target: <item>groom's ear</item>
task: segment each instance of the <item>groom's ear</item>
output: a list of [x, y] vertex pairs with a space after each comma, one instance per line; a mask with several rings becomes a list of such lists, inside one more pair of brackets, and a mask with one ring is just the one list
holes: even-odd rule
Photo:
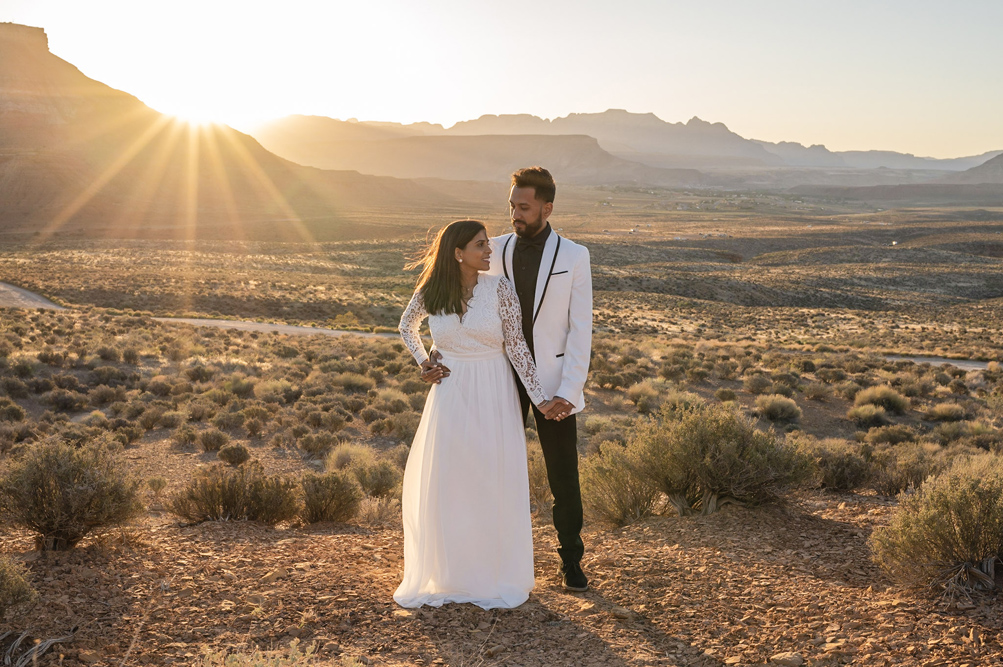
[[553, 202], [544, 202], [542, 209], [542, 215], [544, 220], [548, 219], [552, 213], [553, 209]]

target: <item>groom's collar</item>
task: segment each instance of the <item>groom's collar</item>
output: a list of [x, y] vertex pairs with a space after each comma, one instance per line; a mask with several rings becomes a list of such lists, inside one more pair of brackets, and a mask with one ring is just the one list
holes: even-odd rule
[[549, 222], [548, 222], [545, 228], [537, 235], [531, 238], [524, 238], [516, 235], [516, 248], [543, 248], [552, 233], [552, 229]]

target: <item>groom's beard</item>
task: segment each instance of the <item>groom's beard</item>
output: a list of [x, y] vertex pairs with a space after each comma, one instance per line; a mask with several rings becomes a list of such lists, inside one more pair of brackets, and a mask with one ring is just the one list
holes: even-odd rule
[[[513, 229], [517, 236], [524, 238], [533, 238], [545, 228], [546, 223], [542, 217], [542, 211], [535, 221], [521, 221], [512, 220]], [[524, 226], [521, 228], [515, 225], [520, 222]]]

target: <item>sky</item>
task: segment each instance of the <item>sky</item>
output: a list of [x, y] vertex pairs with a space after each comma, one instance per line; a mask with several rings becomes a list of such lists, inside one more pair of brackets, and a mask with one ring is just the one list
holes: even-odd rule
[[52, 51], [92, 78], [133, 94], [157, 110], [199, 120], [222, 121], [246, 130], [261, 122], [290, 114], [310, 114], [342, 119], [440, 123], [446, 126], [486, 114], [528, 113], [546, 118], [618, 108], [680, 123], [694, 116], [725, 125], [746, 138], [825, 145], [831, 150], [891, 150], [933, 157], [959, 157], [1003, 148], [1003, 1], [845, 0], [703, 0], [538, 0], [534, 4], [479, 0], [241, 0], [0, 0], [0, 20], [44, 27]]

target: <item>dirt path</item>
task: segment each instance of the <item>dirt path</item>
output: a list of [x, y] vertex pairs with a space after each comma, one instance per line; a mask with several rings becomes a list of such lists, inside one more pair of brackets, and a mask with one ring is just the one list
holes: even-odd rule
[[41, 308], [57, 310], [63, 310], [64, 308], [45, 298], [22, 288], [5, 283], [0, 282], [0, 307], [15, 308]]
[[[155, 320], [166, 323], [182, 323], [198, 326], [233, 329], [266, 333], [276, 333], [294, 335], [312, 335], [316, 334], [336, 337], [351, 335], [372, 338], [396, 338], [398, 333], [375, 333], [329, 329], [318, 327], [289, 325], [248, 321], [201, 318], [156, 317]], [[63, 311], [65, 308], [39, 295], [22, 288], [0, 282], [0, 307], [9, 308], [43, 308]]]
[[184, 323], [196, 326], [202, 326], [233, 329], [266, 333], [275, 333], [295, 335], [312, 335], [316, 334], [337, 337], [348, 335], [352, 335], [370, 338], [395, 338], [400, 335], [396, 333], [375, 333], [329, 329], [317, 327], [289, 325], [248, 321], [200, 318], [189, 318], [155, 317], [155, 320], [166, 323]]

